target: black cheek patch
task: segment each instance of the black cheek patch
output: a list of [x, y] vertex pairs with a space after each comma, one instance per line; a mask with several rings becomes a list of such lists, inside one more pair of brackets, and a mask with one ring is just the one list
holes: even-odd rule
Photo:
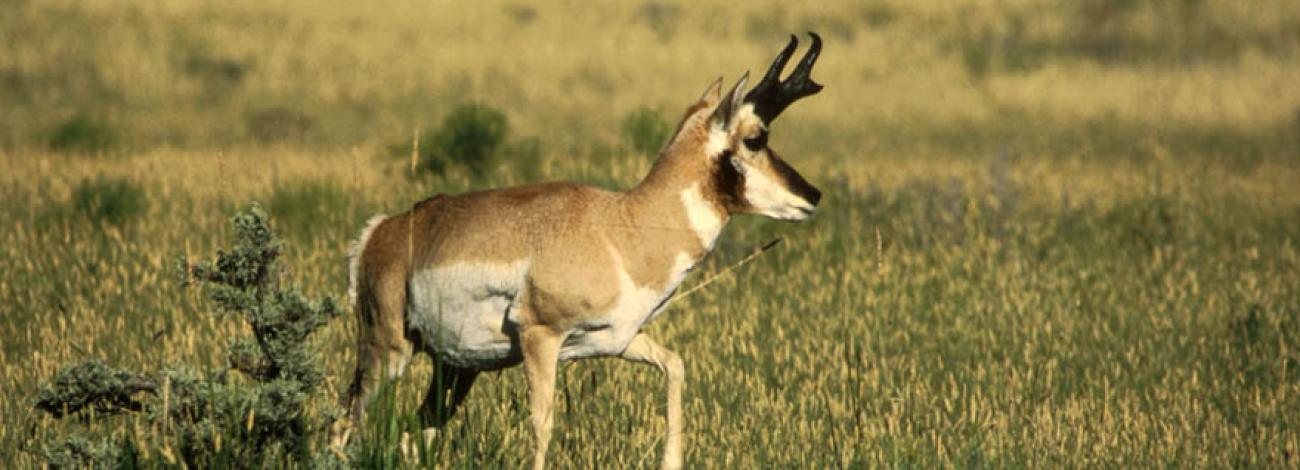
[[733, 154], [731, 150], [723, 152], [716, 161], [717, 166], [712, 175], [714, 191], [718, 194], [721, 203], [730, 210], [735, 211], [745, 208], [748, 204], [743, 195], [745, 181], [743, 176], [731, 161]]

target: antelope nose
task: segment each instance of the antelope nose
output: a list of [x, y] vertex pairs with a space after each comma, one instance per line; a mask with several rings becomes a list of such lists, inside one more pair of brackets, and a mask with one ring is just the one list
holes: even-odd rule
[[808, 202], [814, 206], [818, 205], [821, 199], [822, 195], [821, 191], [813, 187], [809, 187], [810, 191], [807, 198]]

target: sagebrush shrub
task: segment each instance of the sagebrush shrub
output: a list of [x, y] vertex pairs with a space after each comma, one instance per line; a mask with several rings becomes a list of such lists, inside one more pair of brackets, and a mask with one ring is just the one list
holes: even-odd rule
[[[428, 130], [420, 134], [418, 148], [419, 167], [424, 171], [442, 175], [453, 167], [463, 168], [475, 177], [483, 177], [492, 169], [508, 149], [506, 145], [509, 135], [509, 120], [503, 112], [484, 104], [469, 103], [456, 106], [444, 119], [439, 128]], [[412, 142], [405, 142], [390, 147], [391, 152], [402, 157], [410, 155], [412, 151]]]
[[[286, 269], [278, 260], [283, 246], [272, 231], [266, 214], [255, 204], [231, 217], [235, 238], [232, 248], [219, 251], [214, 260], [194, 263], [181, 259], [184, 283], [203, 282], [219, 314], [238, 316], [249, 324], [254, 335], [228, 341], [227, 367], [211, 370], [176, 364], [150, 374], [114, 368], [94, 359], [63, 367], [38, 393], [34, 405], [56, 417], [83, 416], [92, 411], [99, 416], [139, 411], [174, 438], [184, 463], [193, 468], [226, 467], [299, 465], [314, 468], [341, 464], [333, 453], [324, 450], [325, 427], [340, 415], [323, 388], [324, 371], [317, 361], [317, 352], [308, 341], [308, 337], [340, 312], [331, 298], [309, 299], [284, 280]], [[45, 447], [44, 455], [53, 466], [90, 467], [116, 466], [113, 461], [124, 455], [135, 456], [133, 442], [89, 441], [74, 436], [54, 441]]]

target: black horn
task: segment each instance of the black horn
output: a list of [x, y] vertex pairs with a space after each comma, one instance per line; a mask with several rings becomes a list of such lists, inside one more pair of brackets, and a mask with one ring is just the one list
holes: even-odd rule
[[780, 76], [798, 44], [797, 38], [792, 34], [789, 44], [778, 55], [760, 83], [745, 95], [744, 101], [753, 104], [755, 114], [761, 118], [765, 123], [769, 123], [791, 104], [801, 98], [818, 93], [824, 87], [811, 79], [811, 70], [821, 51], [822, 42], [820, 36], [813, 32], [808, 32], [812, 39], [811, 46], [794, 70], [784, 81], [780, 81]]

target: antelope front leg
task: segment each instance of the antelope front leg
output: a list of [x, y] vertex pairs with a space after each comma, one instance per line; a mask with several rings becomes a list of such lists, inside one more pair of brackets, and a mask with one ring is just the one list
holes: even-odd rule
[[544, 326], [533, 326], [525, 328], [520, 337], [525, 372], [528, 388], [531, 417], [535, 440], [534, 470], [542, 470], [545, 466], [545, 459], [552, 428], [552, 408], [559, 351], [565, 337]]
[[684, 366], [678, 354], [655, 343], [650, 337], [643, 333], [638, 333], [622, 354], [623, 358], [656, 366], [665, 374], [667, 381], [667, 436], [665, 443], [662, 469], [678, 469], [682, 467], [683, 461], [682, 398], [682, 388], [684, 380]]

